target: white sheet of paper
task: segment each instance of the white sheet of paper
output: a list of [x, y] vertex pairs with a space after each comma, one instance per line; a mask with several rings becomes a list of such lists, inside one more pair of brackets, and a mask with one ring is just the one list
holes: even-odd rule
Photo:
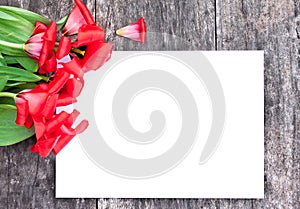
[[85, 75], [85, 87], [75, 106], [81, 113], [81, 119], [85, 118], [89, 120], [90, 126], [84, 133], [75, 137], [56, 157], [56, 198], [264, 198], [264, 55], [263, 51], [196, 51], [126, 52], [116, 51], [109, 62], [99, 70]]

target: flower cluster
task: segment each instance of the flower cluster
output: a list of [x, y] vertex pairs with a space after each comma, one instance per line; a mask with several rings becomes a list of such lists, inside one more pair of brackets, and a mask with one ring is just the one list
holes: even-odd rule
[[[95, 23], [93, 17], [82, 0], [75, 0], [75, 5], [69, 16], [57, 22], [50, 20], [30, 11], [12, 7], [0, 6], [0, 12], [4, 15], [0, 19], [0, 25], [10, 25], [10, 27], [0, 31], [0, 121], [3, 114], [8, 117], [6, 112], [10, 111], [9, 117], [14, 117], [16, 127], [10, 127], [12, 138], [0, 141], [0, 146], [5, 146], [13, 144], [25, 139], [29, 136], [36, 135], [36, 143], [30, 148], [31, 152], [37, 152], [40, 156], [45, 157], [51, 153], [58, 154], [72, 139], [75, 135], [84, 131], [88, 126], [88, 120], [83, 120], [74, 128], [75, 121], [80, 113], [77, 109], [70, 113], [56, 111], [58, 107], [70, 105], [75, 103], [84, 86], [84, 74], [89, 71], [98, 69], [110, 59], [113, 47], [110, 43], [105, 42], [105, 31]], [[116, 34], [145, 44], [146, 36], [146, 25], [142, 17], [138, 21], [118, 30]], [[2, 97], [9, 97], [14, 99], [14, 104], [8, 100]]]
[[[79, 113], [76, 109], [70, 114], [63, 111], [57, 114], [55, 112], [56, 107], [69, 105], [74, 103], [79, 95], [84, 85], [84, 81], [83, 77], [84, 73], [90, 70], [95, 70], [102, 66], [111, 56], [113, 45], [109, 44], [104, 41], [104, 30], [100, 27], [96, 25], [90, 13], [84, 4], [80, 0], [76, 0], [76, 5], [72, 11], [62, 31], [63, 35], [60, 39], [57, 49], [56, 47], [57, 33], [57, 24], [53, 21], [47, 26], [37, 20], [33, 33], [24, 46], [24, 50], [29, 57], [38, 61], [39, 68], [38, 74], [52, 74], [49, 83], [41, 83], [31, 90], [26, 90], [18, 94], [16, 99], [17, 113], [16, 124], [23, 125], [28, 128], [34, 124], [37, 142], [31, 148], [31, 152], [38, 152], [39, 156], [47, 157], [52, 150], [56, 154], [77, 134], [87, 128], [88, 122], [84, 119], [76, 128], [72, 128], [73, 123]], [[77, 39], [72, 42], [70, 35], [77, 35]]]

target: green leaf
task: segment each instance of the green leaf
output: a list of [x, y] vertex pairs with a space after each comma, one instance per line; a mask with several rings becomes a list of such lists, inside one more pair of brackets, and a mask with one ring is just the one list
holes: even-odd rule
[[25, 83], [27, 84], [22, 84], [17, 87], [21, 90], [19, 91], [23, 90], [28, 89], [33, 89], [38, 85], [34, 83]]
[[35, 88], [37, 84], [33, 83], [15, 83], [19, 85], [15, 85], [10, 87], [8, 86], [10, 85], [6, 84], [5, 92], [6, 91], [13, 93], [17, 93], [16, 94], [26, 89], [33, 89]]
[[8, 80], [8, 78], [6, 77], [0, 77], [0, 92], [3, 90]]
[[4, 58], [0, 58], [0, 66], [7, 66], [7, 64]]
[[50, 20], [36, 13], [23, 9], [14, 7], [4, 6], [0, 6], [0, 11], [9, 11], [18, 14], [33, 24], [35, 24], [35, 23], [37, 20], [45, 24], [50, 24]]
[[18, 19], [17, 19], [11, 15], [8, 14], [0, 10], [0, 19], [5, 20], [14, 21], [18, 21]]
[[3, 26], [0, 22], [0, 40], [1, 40], [14, 43], [24, 43], [28, 40], [29, 36], [24, 36], [24, 34], [19, 35], [18, 33], [13, 32], [13, 30], [9, 31], [5, 30], [5, 28], [2, 28], [7, 26]]
[[20, 24], [20, 22], [10, 21], [0, 21], [0, 33], [8, 38], [14, 39], [13, 43], [24, 43], [28, 40], [32, 33], [34, 28], [34, 26], [30, 24], [31, 25], [28, 25]]
[[30, 58], [28, 57], [15, 57], [15, 58], [19, 64], [27, 70], [27, 71], [32, 72], [37, 72], [38, 68], [38, 63]]
[[41, 80], [42, 78], [39, 76], [25, 70], [18, 68], [6, 66], [0, 66], [0, 76], [7, 76], [8, 78], [8, 80], [15, 81], [33, 82], [36, 82]]
[[0, 104], [0, 146], [7, 146], [15, 144], [20, 142], [34, 135], [34, 126], [29, 129], [28, 129], [23, 126], [19, 126], [15, 124], [15, 121], [17, 113], [16, 109], [15, 109], [10, 105], [4, 105]]
[[4, 98], [0, 98], [0, 106], [2, 104], [6, 104], [15, 105], [15, 103], [14, 99], [6, 97], [2, 97]]
[[18, 62], [15, 57], [9, 56], [4, 56], [5, 62], [8, 64], [17, 64]]
[[58, 30], [62, 29], [66, 22], [67, 22], [68, 16], [66, 16], [64, 17], [58, 21], [57, 22], [57, 30]]
[[35, 22], [31, 22], [26, 19], [19, 14], [15, 12], [3, 10], [1, 12], [1, 6], [0, 8], [0, 23], [2, 28], [1, 32], [2, 34], [6, 34], [9, 36], [13, 35], [18, 37], [23, 40], [23, 42], [27, 40], [32, 33], [35, 26]]
[[12, 81], [8, 81], [6, 84], [7, 87], [13, 87], [21, 85], [26, 84], [26, 82], [20, 82]]
[[13, 42], [19, 43], [20, 40], [22, 40], [21, 43], [25, 42], [30, 36], [32, 33], [35, 26], [35, 22], [31, 22], [26, 19], [23, 17], [18, 13], [7, 10], [3, 10], [1, 6], [0, 7], [0, 22], [1, 28], [0, 33], [8, 37], [12, 36], [14, 37], [14, 41]]

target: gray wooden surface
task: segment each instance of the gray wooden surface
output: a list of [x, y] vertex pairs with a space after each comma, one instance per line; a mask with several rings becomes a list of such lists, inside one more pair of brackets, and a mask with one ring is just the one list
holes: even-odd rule
[[[265, 200], [208, 199], [55, 199], [55, 158], [51, 156], [44, 159], [30, 153], [28, 148], [35, 141], [31, 139], [14, 146], [0, 148], [0, 208], [20, 209], [29, 208], [123, 208], [228, 208], [300, 208], [300, 161], [299, 139], [300, 135], [300, 107], [299, 103], [300, 95], [300, 0], [294, 0], [196, 0], [166, 0], [162, 1], [146, 0], [88, 0], [87, 4], [95, 16], [99, 25], [105, 28], [107, 32], [107, 40], [114, 43], [116, 50], [140, 50], [144, 49], [161, 50], [265, 50]], [[114, 36], [114, 31], [120, 27], [138, 19], [141, 16], [145, 16], [149, 32], [164, 33], [175, 35], [186, 41], [184, 45], [177, 45], [157, 34], [157, 43], [152, 43], [145, 46]], [[72, 0], [56, 0], [52, 1], [42, 0], [0, 0], [0, 4], [22, 7], [39, 13], [56, 20], [65, 15], [71, 10]]]

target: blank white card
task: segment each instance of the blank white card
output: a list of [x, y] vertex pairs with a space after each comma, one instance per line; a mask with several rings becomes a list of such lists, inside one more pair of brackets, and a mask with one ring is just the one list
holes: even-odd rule
[[127, 51], [115, 51], [109, 61], [97, 71], [85, 75], [85, 87], [74, 107], [81, 112], [80, 119], [87, 119], [90, 125], [85, 132], [75, 137], [56, 157], [56, 198], [264, 198], [264, 68], [263, 51], [149, 51], [145, 52]]

